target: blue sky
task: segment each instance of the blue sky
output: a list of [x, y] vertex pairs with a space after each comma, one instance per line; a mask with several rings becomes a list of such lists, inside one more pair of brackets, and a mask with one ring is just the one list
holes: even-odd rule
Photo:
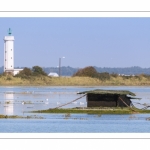
[[114, 17], [107, 18], [103, 17], [95, 18], [97, 17], [91, 18], [90, 17], [84, 18], [63, 18], [38, 18], [6, 18], [4, 17], [0, 19], [0, 66], [3, 66], [3, 59], [4, 51], [3, 53], [4, 45], [3, 39], [7, 34], [8, 28], [10, 27], [15, 38], [14, 46], [15, 56], [15, 67], [31, 67], [37, 65], [43, 67], [54, 67], [58, 66], [59, 61], [59, 57], [65, 56], [65, 59], [62, 59], [62, 66], [80, 67], [81, 68], [88, 66], [107, 67], [126, 67], [139, 66], [145, 68], [150, 67], [150, 18], [112, 18]]

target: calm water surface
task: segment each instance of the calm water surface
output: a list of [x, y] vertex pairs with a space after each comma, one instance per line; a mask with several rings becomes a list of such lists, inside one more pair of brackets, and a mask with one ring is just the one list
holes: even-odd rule
[[[76, 93], [82, 91], [98, 89], [119, 90], [128, 90], [135, 93], [137, 98], [143, 98], [140, 100], [135, 99], [133, 102], [134, 105], [139, 108], [143, 108], [143, 105], [139, 104], [145, 104], [150, 105], [150, 87], [104, 87], [0, 87], [0, 114], [9, 115], [14, 115], [27, 116], [34, 115], [44, 117], [44, 119], [0, 119], [0, 132], [3, 133], [150, 133], [150, 121], [146, 120], [146, 118], [150, 117], [150, 114], [145, 114], [123, 115], [103, 115], [91, 114], [93, 115], [85, 114], [70, 114], [70, 116], [66, 117], [65, 114], [32, 114], [26, 112], [28, 111], [35, 110], [39, 110], [51, 108], [54, 108], [71, 101], [81, 96]], [[71, 103], [63, 108], [84, 107], [88, 106], [87, 105], [85, 96], [77, 101], [77, 103]]]

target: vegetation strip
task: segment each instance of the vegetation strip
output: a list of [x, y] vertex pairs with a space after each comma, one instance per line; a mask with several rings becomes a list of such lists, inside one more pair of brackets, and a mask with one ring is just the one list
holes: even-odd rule
[[150, 110], [144, 110], [134, 109], [135, 111], [130, 110], [132, 109], [126, 108], [75, 108], [69, 109], [71, 108], [64, 109], [60, 108], [62, 109], [51, 109], [45, 110], [31, 111], [34, 113], [76, 113], [91, 114], [128, 114], [143, 113], [150, 113]]
[[0, 113], [0, 119], [4, 119], [3, 118], [7, 119], [11, 118], [9, 119], [45, 119], [43, 117], [35, 115], [28, 116], [24, 116], [12, 115], [1, 115]]

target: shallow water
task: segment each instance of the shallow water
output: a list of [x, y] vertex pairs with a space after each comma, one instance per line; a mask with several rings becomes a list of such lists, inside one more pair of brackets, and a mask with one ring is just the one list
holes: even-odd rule
[[[139, 108], [141, 108], [144, 106], [137, 103], [145, 104], [143, 103], [150, 104], [150, 87], [115, 87], [111, 86], [107, 87], [108, 86], [102, 87], [12, 87], [0, 87], [0, 114], [9, 115], [19, 115], [23, 116], [32, 115], [41, 116], [45, 119], [0, 119], [0, 132], [7, 133], [68, 133], [116, 133], [116, 132], [120, 133], [124, 132], [125, 133], [143, 133], [150, 132], [150, 121], [146, 120], [146, 118], [150, 117], [150, 114], [121, 115], [104, 115], [74, 114], [70, 114], [70, 116], [65, 116], [65, 114], [32, 114], [26, 112], [28, 111], [35, 110], [39, 110], [51, 108], [54, 108], [71, 101], [81, 96], [76, 93], [82, 91], [98, 89], [121, 90], [128, 90], [135, 93], [137, 98], [143, 98], [140, 100], [136, 100], [138, 99], [133, 100], [134, 105]], [[71, 103], [63, 108], [82, 107], [87, 107], [86, 98], [85, 96], [77, 101], [77, 103]]]

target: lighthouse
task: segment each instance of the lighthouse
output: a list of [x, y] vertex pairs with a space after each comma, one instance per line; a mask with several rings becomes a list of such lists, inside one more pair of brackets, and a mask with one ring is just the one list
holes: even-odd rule
[[5, 36], [4, 39], [4, 72], [12, 72], [13, 74], [14, 70], [14, 36], [12, 36], [11, 30], [9, 27], [8, 36]]
[[17, 74], [24, 69], [14, 69], [14, 36], [12, 36], [12, 33], [10, 27], [8, 31], [8, 36], [5, 36], [4, 39], [4, 72], [8, 73], [12, 73], [12, 75], [16, 75]]

